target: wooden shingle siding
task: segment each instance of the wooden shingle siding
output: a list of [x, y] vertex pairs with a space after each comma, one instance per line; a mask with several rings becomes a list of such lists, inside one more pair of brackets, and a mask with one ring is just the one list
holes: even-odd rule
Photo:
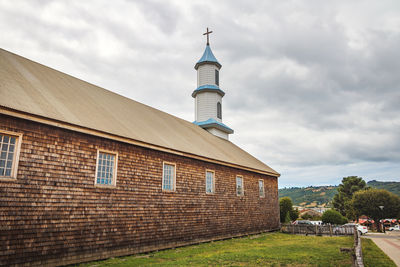
[[[14, 181], [0, 180], [0, 265], [57, 265], [68, 264], [159, 249], [277, 229], [279, 227], [277, 178], [140, 147], [11, 117], [0, 114], [0, 129], [23, 134], [17, 177]], [[116, 186], [111, 188], [95, 187], [94, 182], [98, 149], [118, 152], [118, 162]], [[176, 162], [176, 191], [172, 193], [162, 191], [162, 167], [164, 162]], [[205, 169], [215, 170], [215, 194], [205, 194]], [[236, 196], [235, 177], [240, 174], [244, 177], [245, 194], [242, 198]], [[265, 198], [259, 198], [258, 179], [263, 179], [265, 186]]]

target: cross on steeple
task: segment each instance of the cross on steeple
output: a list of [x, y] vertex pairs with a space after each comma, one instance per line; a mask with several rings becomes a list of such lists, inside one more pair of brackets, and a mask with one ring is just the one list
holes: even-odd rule
[[208, 26], [207, 29], [206, 33], [203, 33], [203, 35], [207, 35], [207, 45], [209, 45], [209, 34], [213, 33], [211, 32], [213, 31], [209, 31]]

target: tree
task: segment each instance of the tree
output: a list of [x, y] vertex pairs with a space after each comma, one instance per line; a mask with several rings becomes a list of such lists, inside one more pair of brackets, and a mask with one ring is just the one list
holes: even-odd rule
[[[384, 189], [370, 189], [367, 190], [356, 192], [353, 196], [351, 203], [354, 210], [357, 216], [364, 215], [368, 216], [374, 220], [378, 230], [379, 228], [379, 220], [385, 218], [395, 218], [400, 212], [400, 197]], [[383, 209], [379, 208], [383, 205]]]
[[284, 223], [290, 223], [291, 221], [290, 213], [289, 210], [286, 214]]
[[302, 214], [301, 217], [302, 219], [307, 220], [311, 219], [312, 217], [310, 214], [306, 213], [304, 214]]
[[342, 178], [342, 182], [337, 189], [338, 193], [334, 197], [332, 203], [335, 209], [340, 212], [344, 216], [349, 218], [356, 219], [356, 216], [353, 210], [353, 206], [351, 204], [352, 197], [355, 192], [362, 190], [367, 188], [366, 183], [362, 177], [354, 176], [351, 176]]
[[337, 211], [332, 209], [325, 211], [322, 216], [322, 221], [323, 223], [338, 224], [342, 224], [347, 223], [348, 220]]
[[298, 217], [298, 211], [293, 209], [293, 206], [291, 198], [287, 197], [284, 197], [279, 200], [280, 214], [280, 220], [283, 224], [284, 221], [285, 223], [286, 215], [289, 211], [289, 215], [292, 221], [297, 219]]
[[311, 210], [307, 211], [306, 211], [301, 214], [300, 217], [305, 220], [320, 221], [321, 221], [321, 216], [322, 214], [318, 212]]
[[296, 209], [292, 209], [290, 212], [290, 216], [292, 221], [294, 221], [299, 217], [299, 213], [300, 213], [297, 207]]

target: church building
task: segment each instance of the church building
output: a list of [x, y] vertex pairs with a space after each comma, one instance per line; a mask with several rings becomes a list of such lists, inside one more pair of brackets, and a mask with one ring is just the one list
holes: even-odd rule
[[[279, 229], [278, 183], [279, 173], [228, 140], [234, 131], [223, 123], [223, 92], [219, 75], [222, 66], [213, 54], [206, 30], [207, 42], [203, 55], [195, 65], [197, 73], [197, 87], [192, 93], [195, 107], [194, 122], [189, 122], [7, 51], [0, 48], [0, 265], [57, 266], [157, 250], [275, 230]], [[186, 100], [190, 102], [190, 90]]]

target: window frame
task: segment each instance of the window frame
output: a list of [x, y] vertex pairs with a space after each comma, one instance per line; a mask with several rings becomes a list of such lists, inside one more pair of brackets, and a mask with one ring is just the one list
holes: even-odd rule
[[222, 121], [222, 104], [219, 100], [217, 103], [217, 118], [221, 119]]
[[217, 69], [215, 69], [215, 83], [218, 87], [219, 85], [219, 70]]
[[[236, 195], [239, 196], [244, 196], [244, 179], [242, 175], [236, 175], [236, 179], [235, 177], [236, 183]], [[238, 178], [242, 179], [241, 180], [242, 186], [242, 191], [239, 195], [238, 190]]]
[[[205, 190], [206, 194], [215, 194], [215, 172], [214, 170], [206, 169], [205, 174]], [[207, 192], [207, 173], [212, 173], [212, 188], [211, 192]]]
[[[165, 192], [176, 192], [176, 163], [165, 161], [163, 161], [162, 168], [162, 191]], [[173, 177], [172, 181], [173, 183], [172, 189], [165, 189], [164, 186], [164, 181], [165, 169], [165, 165], [167, 165], [174, 166]]]
[[[6, 135], [16, 137], [16, 140], [14, 146], [14, 153], [12, 161], [11, 172], [10, 176], [0, 175], [0, 181], [15, 180], [17, 179], [18, 165], [19, 165], [20, 153], [22, 141], [23, 134], [21, 133], [14, 132], [1, 129], [0, 128], [0, 133], [4, 135]], [[6, 168], [6, 162], [5, 164], [5, 170]]]
[[[263, 179], [259, 179], [258, 181], [258, 185], [259, 197], [261, 198], [265, 198], [265, 184]], [[260, 188], [260, 182], [262, 182], [262, 193], [261, 195]]]
[[[112, 188], [116, 187], [117, 179], [118, 158], [118, 152], [114, 151], [107, 150], [103, 149], [97, 149], [96, 166], [95, 177], [94, 181], [94, 185], [99, 187]], [[97, 183], [99, 163], [99, 159], [100, 153], [109, 154], [114, 155], [115, 157], [113, 169], [113, 177], [111, 183], [112, 184], [105, 184]]]

